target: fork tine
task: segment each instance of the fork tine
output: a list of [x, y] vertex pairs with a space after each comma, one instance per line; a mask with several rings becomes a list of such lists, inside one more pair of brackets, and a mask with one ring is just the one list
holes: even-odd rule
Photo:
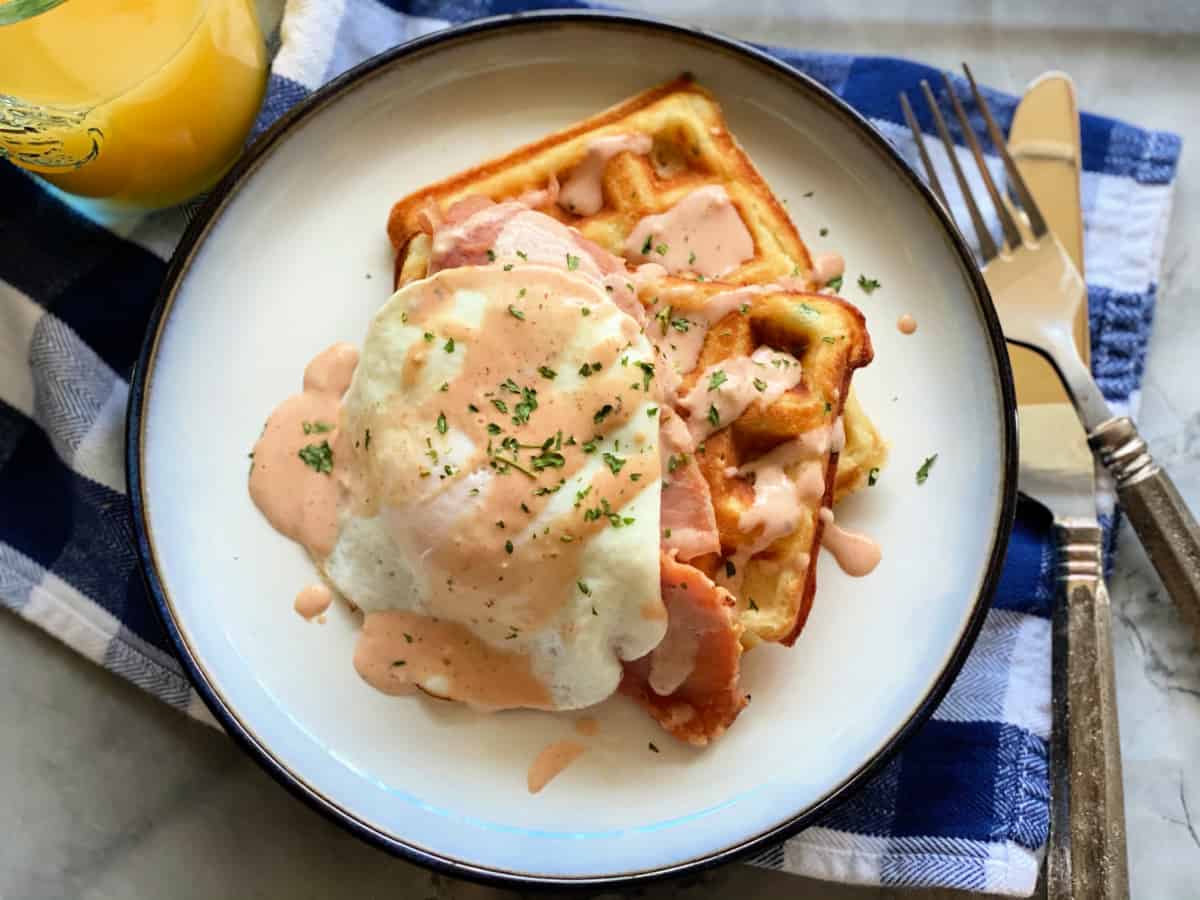
[[1039, 239], [1047, 233], [1048, 227], [1020, 171], [1008, 151], [1006, 141], [991, 113], [990, 108], [980, 92], [972, 73], [967, 64], [963, 62], [963, 68], [969, 83], [975, 102], [983, 114], [991, 140], [1002, 160], [1007, 174], [1017, 193], [1030, 224], [1034, 237]]
[[949, 158], [951, 165], [974, 227], [984, 261], [988, 262], [998, 255], [997, 247], [983, 220], [957, 158], [954, 145], [929, 84], [926, 80], [921, 80], [920, 85], [926, 101], [932, 113], [935, 125]]
[[1019, 247], [1022, 242], [1019, 230], [1008, 210], [986, 164], [981, 148], [960, 101], [947, 74], [943, 71], [942, 76], [952, 107], [964, 134], [968, 147], [974, 158], [989, 196], [991, 199], [1002, 227], [1007, 245], [1012, 248]]
[[907, 123], [913, 135], [920, 158], [925, 169], [930, 186], [944, 207], [949, 210], [948, 204], [940, 182], [925, 144], [923, 134], [917, 122], [905, 92], [900, 92], [899, 98], [903, 113]]

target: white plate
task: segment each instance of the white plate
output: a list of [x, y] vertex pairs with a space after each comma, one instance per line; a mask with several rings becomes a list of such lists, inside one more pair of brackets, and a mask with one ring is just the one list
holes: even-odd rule
[[[370, 841], [456, 874], [524, 880], [602, 880], [655, 875], [708, 863], [790, 833], [865, 776], [932, 709], [970, 646], [999, 567], [1016, 492], [1012, 392], [998, 327], [967, 249], [925, 189], [877, 134], [823, 89], [739, 45], [679, 29], [618, 17], [558, 14], [485, 22], [410, 44], [361, 66], [285, 118], [216, 191], [176, 256], [139, 368], [129, 423], [129, 470], [143, 560], [154, 596], [197, 687], [226, 727], [284, 784]], [[360, 342], [371, 315], [389, 295], [393, 257], [383, 229], [391, 202], [418, 187], [570, 123], [685, 70], [715, 91], [734, 131], [815, 249], [836, 248], [849, 260], [846, 296], [860, 302], [872, 329], [877, 360], [854, 380], [863, 402], [892, 444], [891, 461], [877, 485], [846, 505], [839, 518], [882, 541], [884, 561], [868, 579], [850, 580], [822, 555], [815, 608], [795, 648], [764, 647], [745, 658], [744, 682], [754, 700], [727, 735], [702, 752], [679, 745], [623, 698], [600, 707], [601, 732], [581, 759], [535, 798], [524, 787], [527, 764], [547, 742], [571, 734], [571, 718], [533, 712], [481, 716], [441, 703], [383, 696], [363, 683], [352, 668], [353, 618], [338, 608], [324, 626], [304, 622], [290, 609], [295, 592], [315, 579], [303, 551], [271, 530], [247, 497], [247, 454], [274, 404], [299, 388], [304, 363], [334, 340]], [[860, 271], [881, 280], [883, 288], [867, 298], [853, 284]], [[900, 313], [914, 314], [921, 329], [906, 338], [894, 326]], [[924, 487], [913, 478], [924, 456], [939, 456]]]

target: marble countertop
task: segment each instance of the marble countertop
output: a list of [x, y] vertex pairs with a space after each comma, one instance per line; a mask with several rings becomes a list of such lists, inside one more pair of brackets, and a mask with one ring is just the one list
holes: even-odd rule
[[[288, 796], [223, 735], [185, 718], [118, 678], [82, 660], [15, 616], [0, 613], [0, 874], [0, 900], [49, 897], [120, 898], [391, 896], [418, 898], [499, 898], [517, 895], [440, 878], [362, 845]], [[1189, 246], [1200, 225], [1200, 178], [1189, 163], [1200, 142], [1195, 90], [1200, 80], [1200, 9], [1190, 0], [1151, 0], [1125, 9], [1101, 10], [1089, 0], [1049, 4], [1023, 0], [997, 5], [971, 0], [939, 5], [936, 15], [914, 0], [812, 0], [796, 13], [785, 0], [746, 0], [733, 6], [720, 0], [660, 0], [630, 5], [755, 40], [851, 52], [900, 54], [950, 68], [967, 59], [982, 82], [1015, 92], [1046, 68], [1065, 69], [1076, 79], [1083, 107], [1183, 134], [1185, 145], [1143, 394], [1141, 430], [1194, 509], [1200, 509], [1200, 379], [1196, 378], [1195, 345], [1200, 332], [1200, 265]], [[1124, 530], [1111, 583], [1133, 896], [1163, 900], [1194, 897], [1200, 872], [1200, 774], [1193, 761], [1200, 758], [1200, 654], [1130, 531]], [[886, 898], [903, 892], [840, 887], [733, 865], [686, 882], [671, 882], [636, 892], [644, 897]], [[953, 892], [921, 892], [905, 896], [967, 897]]]

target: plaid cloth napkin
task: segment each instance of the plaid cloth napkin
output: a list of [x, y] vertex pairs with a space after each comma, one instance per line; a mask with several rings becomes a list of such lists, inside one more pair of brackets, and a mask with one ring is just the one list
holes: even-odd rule
[[[85, 655], [181, 709], [212, 722], [173, 656], [144, 590], [133, 548], [122, 459], [128, 379], [167, 260], [189, 214], [182, 208], [112, 225], [91, 220], [22, 172], [0, 163], [0, 445], [0, 602]], [[1048, 830], [1049, 612], [1053, 592], [1049, 522], [1036, 506], [1022, 501], [1002, 580], [972, 655], [932, 718], [862, 792], [818, 824], [754, 860], [761, 865], [843, 882], [954, 887], [1018, 895], [1032, 893]], [[1179, 138], [1091, 115], [1083, 116], [1083, 195], [1095, 374], [1108, 398], [1120, 410], [1135, 411], [1180, 144]], [[478, 16], [551, 5], [517, 0], [289, 0], [258, 131], [329, 79], [369, 56], [413, 37]], [[769, 48], [770, 52], [825, 84], [870, 118], [915, 164], [916, 156], [895, 100], [935, 71], [906, 61]], [[1014, 97], [992, 93], [987, 97], [1006, 128], [1015, 105]]]

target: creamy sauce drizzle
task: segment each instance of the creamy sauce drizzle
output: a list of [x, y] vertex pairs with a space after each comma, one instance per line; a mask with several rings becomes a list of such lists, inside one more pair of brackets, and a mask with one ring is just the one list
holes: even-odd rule
[[[339, 439], [339, 401], [350, 383], [358, 358], [357, 349], [341, 342], [332, 346], [317, 356], [304, 371], [303, 392], [287, 399], [272, 412], [254, 449], [248, 488], [253, 501], [275, 529], [303, 546], [316, 558], [324, 558], [332, 549], [337, 537], [337, 509], [339, 485], [334, 473], [346, 451]], [[299, 454], [310, 446], [314, 448], [312, 458], [320, 461], [325, 455], [322, 447], [326, 443], [334, 471], [322, 472], [309, 466]]]
[[897, 328], [902, 334], [909, 335], [913, 334], [917, 329], [917, 323], [914, 317], [909, 314], [904, 314], [899, 319], [897, 323]]
[[[673, 290], [662, 290], [649, 312], [646, 327], [647, 337], [651, 340], [670, 371], [676, 375], [684, 375], [696, 367], [708, 331], [727, 316], [738, 311], [764, 290], [754, 286], [712, 295], [700, 309], [676, 310], [672, 302], [679, 295]], [[685, 288], [677, 293], [684, 295], [688, 292]]]
[[315, 584], [304, 588], [297, 595], [294, 602], [294, 610], [308, 621], [321, 616], [328, 610], [334, 596], [329, 588], [322, 584]]
[[637, 225], [626, 241], [623, 254], [630, 260], [661, 263], [672, 273], [693, 272], [712, 278], [724, 275], [754, 256], [754, 240], [723, 186], [711, 185], [693, 191], [664, 213], [645, 217]]
[[527, 776], [528, 793], [535, 794], [541, 791], [545, 786], [585, 752], [584, 744], [571, 740], [560, 740], [549, 745], [540, 752], [530, 765]]
[[603, 176], [609, 161], [621, 152], [630, 152], [640, 156], [649, 153], [653, 145], [652, 139], [646, 134], [626, 134], [603, 137], [593, 140], [587, 146], [584, 158], [568, 177], [557, 197], [557, 204], [569, 212], [583, 216], [593, 216], [603, 208]]
[[757, 349], [751, 356], [727, 359], [704, 370], [691, 390], [679, 400], [679, 407], [689, 412], [688, 426], [693, 440], [698, 442], [713, 432], [732, 423], [757, 399], [767, 408], [784, 393], [797, 385], [801, 378], [801, 363], [790, 354], [763, 346]]
[[815, 257], [813, 261], [813, 278], [819, 285], [824, 286], [837, 277], [844, 275], [845, 267], [845, 261], [841, 254], [836, 252], [826, 252]]
[[415, 686], [436, 697], [461, 701], [483, 712], [519, 707], [553, 709], [548, 689], [533, 675], [528, 656], [497, 649], [482, 641], [465, 626], [399, 610], [389, 610], [367, 614], [354, 655], [354, 668], [367, 683], [386, 694], [406, 694]]
[[862, 577], [873, 571], [881, 560], [882, 552], [880, 545], [864, 535], [844, 529], [835, 522], [833, 510], [821, 509], [820, 514], [821, 520], [825, 523], [822, 539], [822, 546], [832, 554], [840, 567], [846, 574], [855, 577]]

